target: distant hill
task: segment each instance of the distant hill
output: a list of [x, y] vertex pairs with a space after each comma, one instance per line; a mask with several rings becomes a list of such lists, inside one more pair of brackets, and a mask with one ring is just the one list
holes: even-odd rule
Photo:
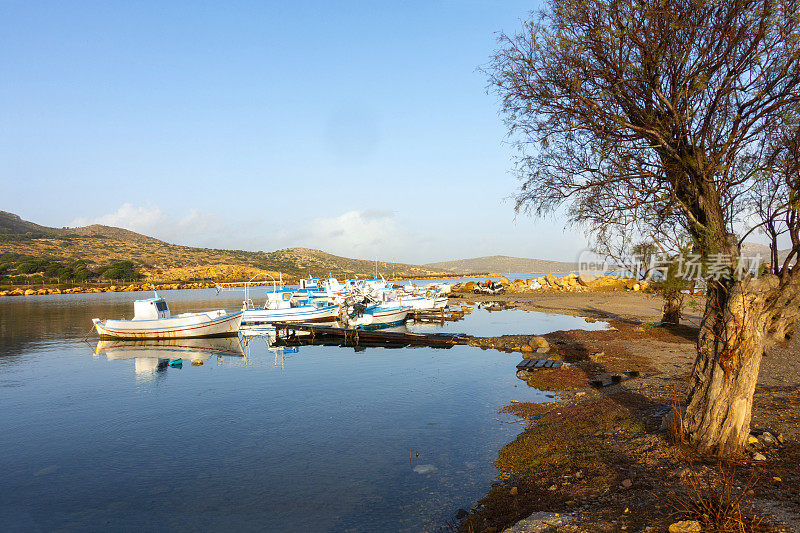
[[557, 273], [575, 271], [579, 265], [575, 263], [495, 255], [491, 256], [424, 264], [425, 267], [437, 270], [445, 270], [457, 274], [481, 273], [502, 274], [506, 275], [551, 272]]
[[[742, 243], [741, 252], [742, 256], [747, 257], [751, 257], [756, 255], [760, 255], [764, 261], [770, 261], [770, 247], [762, 244], [748, 242]], [[790, 250], [778, 250], [778, 258], [780, 264], [786, 259]]]
[[[376, 262], [338, 256], [318, 250], [303, 248], [291, 248], [269, 252], [200, 248], [170, 244], [148, 236], [120, 228], [98, 225], [75, 228], [52, 228], [26, 221], [12, 213], [0, 211], [0, 254], [19, 254], [31, 257], [86, 262], [90, 268], [111, 264], [116, 261], [131, 260], [143, 275], [154, 278], [187, 279], [181, 276], [219, 278], [221, 274], [249, 276], [253, 271], [262, 270], [294, 277], [326, 276], [330, 273], [340, 277], [370, 276], [375, 272]], [[444, 275], [444, 271], [417, 265], [379, 262], [377, 271], [387, 277], [395, 274], [402, 277], [426, 277]]]

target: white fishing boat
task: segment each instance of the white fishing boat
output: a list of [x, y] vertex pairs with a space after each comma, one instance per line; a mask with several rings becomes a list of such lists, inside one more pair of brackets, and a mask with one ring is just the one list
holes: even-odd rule
[[350, 301], [342, 305], [342, 309], [339, 314], [340, 320], [345, 327], [366, 329], [387, 327], [399, 325], [404, 323], [411, 308], [411, 307], [394, 302], [376, 303], [365, 299], [361, 301]]
[[253, 307], [251, 299], [245, 300], [245, 306], [243, 312], [242, 325], [247, 326], [273, 322], [331, 322], [337, 320], [339, 313], [339, 306], [335, 304], [328, 304], [321, 300], [295, 300], [293, 291], [284, 290], [267, 293], [267, 300], [264, 307]]
[[130, 320], [102, 320], [98, 318], [92, 319], [98, 334], [104, 337], [112, 337], [129, 339], [138, 338], [182, 338], [228, 336], [237, 335], [242, 318], [242, 311], [232, 313], [222, 310], [172, 315], [165, 300], [156, 294], [154, 298], [134, 301], [134, 318]]

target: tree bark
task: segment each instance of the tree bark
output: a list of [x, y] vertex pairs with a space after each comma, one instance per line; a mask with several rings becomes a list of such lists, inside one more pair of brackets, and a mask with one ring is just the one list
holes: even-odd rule
[[666, 295], [664, 299], [664, 304], [662, 308], [662, 315], [661, 322], [667, 324], [679, 324], [682, 314], [683, 298], [679, 295]]
[[780, 286], [777, 276], [767, 275], [762, 278], [731, 282], [709, 282], [706, 306], [697, 344], [698, 354], [692, 373], [688, 405], [684, 421], [684, 428], [691, 442], [703, 451], [720, 456], [737, 454], [745, 444], [749, 434], [752, 404], [762, 358], [765, 350], [784, 333], [788, 324], [793, 324], [797, 316], [797, 288], [795, 284]]

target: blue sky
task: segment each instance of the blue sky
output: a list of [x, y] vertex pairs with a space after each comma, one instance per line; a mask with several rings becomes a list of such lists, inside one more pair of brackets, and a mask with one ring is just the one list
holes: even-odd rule
[[486, 93], [486, 78], [476, 69], [487, 62], [496, 44], [496, 31], [515, 31], [536, 3], [488, 0], [451, 2], [146, 2], [62, 3], [4, 2], [0, 6], [0, 167], [3, 195], [0, 208], [47, 226], [71, 226], [97, 222], [122, 226], [180, 244], [263, 250], [305, 245], [348, 256], [414, 262], [426, 262], [495, 254], [573, 260], [585, 245], [582, 232], [562, 229], [562, 221], [515, 217], [510, 197], [517, 187], [495, 95]]

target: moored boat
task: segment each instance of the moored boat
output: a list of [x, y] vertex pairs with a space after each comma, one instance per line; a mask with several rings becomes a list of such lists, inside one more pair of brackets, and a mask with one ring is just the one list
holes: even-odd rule
[[232, 313], [222, 310], [172, 315], [165, 300], [157, 295], [153, 298], [134, 301], [134, 318], [130, 320], [102, 320], [98, 318], [92, 319], [97, 332], [101, 337], [112, 337], [129, 339], [177, 338], [228, 336], [237, 335], [242, 318], [242, 311]]
[[243, 313], [242, 324], [246, 326], [274, 322], [328, 322], [335, 321], [339, 314], [339, 306], [335, 304], [329, 305], [320, 300], [313, 301], [309, 300], [298, 301], [294, 299], [294, 293], [290, 291], [275, 291], [267, 294], [266, 306], [259, 308], [251, 307], [246, 303]]

